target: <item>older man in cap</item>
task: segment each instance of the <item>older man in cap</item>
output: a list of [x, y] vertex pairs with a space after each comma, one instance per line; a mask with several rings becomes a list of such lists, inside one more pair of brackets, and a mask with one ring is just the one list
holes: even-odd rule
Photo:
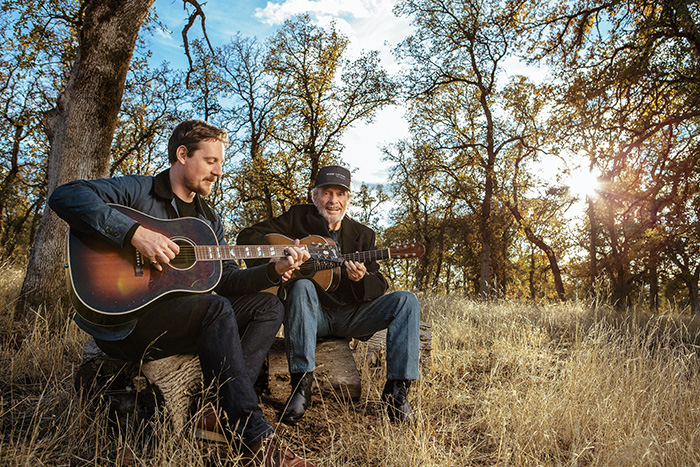
[[[379, 330], [387, 329], [387, 379], [382, 396], [392, 420], [409, 421], [414, 417], [406, 395], [412, 381], [419, 378], [419, 304], [414, 294], [402, 290], [386, 294], [388, 284], [376, 261], [357, 262], [345, 260], [338, 287], [330, 293], [310, 278], [301, 278], [288, 281], [279, 292], [286, 309], [284, 323], [286, 352], [291, 378], [292, 391], [282, 415], [282, 422], [293, 424], [301, 419], [311, 401], [311, 388], [315, 366], [315, 351], [317, 338], [332, 336], [366, 339]], [[370, 228], [348, 217], [346, 213], [350, 198], [351, 176], [346, 168], [338, 166], [327, 166], [320, 169], [312, 193], [313, 204], [295, 205], [278, 217], [257, 224], [243, 230], [238, 237], [238, 244], [259, 244], [265, 242], [266, 234], [275, 233], [297, 238], [318, 235], [331, 238], [343, 254], [377, 249], [375, 232]]]

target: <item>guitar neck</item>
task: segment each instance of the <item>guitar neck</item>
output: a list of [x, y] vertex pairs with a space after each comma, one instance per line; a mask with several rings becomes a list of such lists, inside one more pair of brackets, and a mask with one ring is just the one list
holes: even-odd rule
[[[204, 246], [198, 245], [193, 247], [195, 258], [198, 261], [216, 261], [225, 260], [256, 259], [281, 257], [285, 255], [285, 249], [294, 245], [240, 245], [228, 246], [208, 245]], [[303, 245], [298, 245], [297, 248], [308, 249]]]
[[384, 249], [374, 250], [344, 254], [342, 256], [344, 260], [348, 260], [356, 262], [361, 262], [374, 261], [383, 259], [387, 259], [391, 258], [390, 248]]

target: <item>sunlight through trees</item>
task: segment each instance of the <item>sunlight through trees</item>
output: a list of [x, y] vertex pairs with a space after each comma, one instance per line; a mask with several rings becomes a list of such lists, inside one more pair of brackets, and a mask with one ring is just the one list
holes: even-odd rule
[[[320, 166], [330, 163], [353, 164], [353, 155], [343, 151], [342, 138], [356, 123], [371, 122], [378, 111], [391, 105], [403, 106], [409, 125], [409, 137], [384, 144], [383, 155], [392, 166], [388, 185], [356, 187], [354, 214], [375, 226], [386, 245], [416, 238], [426, 245], [426, 255], [417, 261], [386, 263], [388, 274], [397, 286], [490, 299], [564, 300], [584, 296], [624, 308], [643, 306], [652, 310], [700, 312], [700, 84], [700, 6], [697, 1], [593, 0], [571, 3], [531, 0], [513, 3], [467, 0], [399, 0], [394, 11], [412, 24], [412, 30], [395, 50], [402, 71], [389, 75], [375, 50], [349, 55], [350, 39], [333, 26], [321, 27], [307, 14], [288, 19], [269, 38], [252, 38], [237, 34], [218, 44], [191, 26], [208, 5], [183, 1], [191, 22], [169, 26], [186, 32], [190, 70], [150, 64], [149, 42], [158, 25], [149, 1], [131, 1], [112, 11], [94, 2], [55, 2], [55, 9], [33, 0], [5, 0], [0, 15], [0, 32], [6, 46], [2, 49], [0, 143], [0, 249], [4, 261], [27, 265], [26, 296], [57, 302], [62, 293], [64, 233], [44, 207], [47, 194], [56, 184], [77, 177], [96, 177], [130, 173], [154, 173], [165, 166], [165, 139], [176, 122], [184, 118], [204, 118], [229, 130], [226, 173], [209, 198], [224, 215], [230, 239], [242, 228], [308, 199], [308, 189]], [[548, 67], [547, 77], [535, 81], [512, 72], [516, 62]], [[104, 25], [118, 18], [134, 40], [120, 43]], [[572, 223], [572, 205], [585, 207]]]

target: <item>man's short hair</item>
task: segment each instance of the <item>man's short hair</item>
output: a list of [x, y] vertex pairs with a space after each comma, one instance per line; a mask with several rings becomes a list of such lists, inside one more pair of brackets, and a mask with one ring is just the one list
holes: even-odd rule
[[200, 142], [208, 140], [216, 140], [220, 141], [225, 145], [229, 142], [226, 131], [204, 121], [198, 120], [186, 120], [177, 125], [173, 131], [168, 143], [168, 150], [169, 160], [171, 164], [177, 161], [177, 148], [181, 146], [185, 146], [188, 152], [188, 156], [198, 148]]

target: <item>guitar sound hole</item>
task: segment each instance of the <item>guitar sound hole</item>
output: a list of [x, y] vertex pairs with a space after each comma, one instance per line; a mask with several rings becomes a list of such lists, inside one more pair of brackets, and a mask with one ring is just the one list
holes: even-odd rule
[[185, 270], [190, 268], [194, 265], [196, 261], [194, 249], [194, 245], [186, 239], [178, 238], [174, 238], [173, 241], [180, 247], [180, 251], [176, 257], [171, 260], [170, 267], [181, 270]]
[[297, 271], [298, 275], [307, 276], [312, 276], [315, 272], [317, 269], [314, 260], [310, 260], [301, 264], [299, 270]]

